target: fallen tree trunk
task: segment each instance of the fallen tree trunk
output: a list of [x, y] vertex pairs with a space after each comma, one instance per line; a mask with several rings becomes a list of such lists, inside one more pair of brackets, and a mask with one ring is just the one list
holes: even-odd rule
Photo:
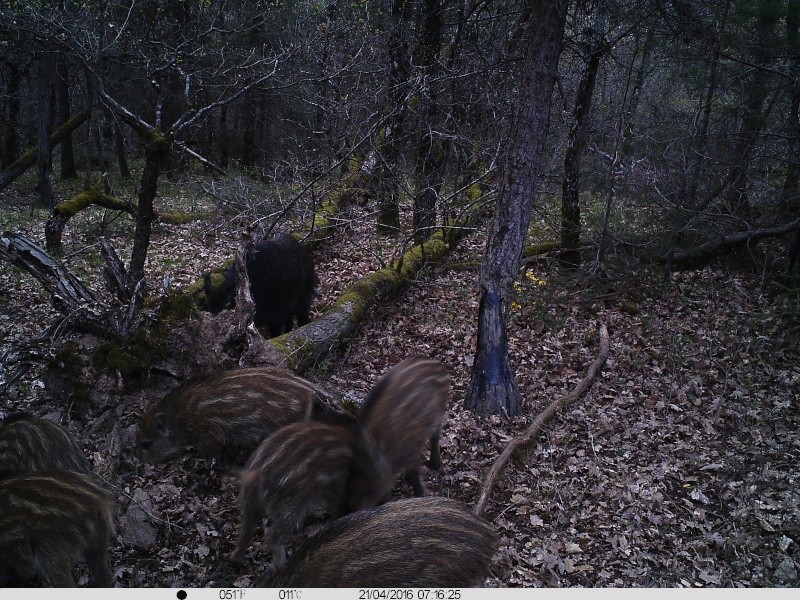
[[265, 346], [268, 361], [301, 373], [311, 367], [317, 359], [326, 353], [344, 344], [354, 330], [357, 323], [362, 320], [374, 305], [401, 292], [428, 262], [441, 260], [471, 228], [471, 223], [481, 211], [477, 211], [458, 226], [447, 230], [438, 230], [425, 242], [408, 250], [403, 256], [386, 267], [367, 275], [349, 287], [335, 304], [320, 318], [302, 327], [266, 341]]
[[[428, 241], [409, 250], [399, 259], [383, 269], [369, 274], [349, 287], [335, 304], [319, 319], [272, 339], [265, 340], [250, 322], [243, 330], [238, 318], [224, 312], [212, 318], [200, 315], [184, 324], [184, 333], [176, 331], [170, 343], [175, 355], [166, 369], [172, 372], [188, 367], [191, 373], [206, 372], [233, 361], [240, 366], [271, 364], [280, 365], [300, 373], [312, 366], [316, 360], [330, 350], [344, 345], [358, 322], [364, 318], [375, 304], [396, 295], [405, 288], [428, 262], [441, 260], [462, 238], [474, 229], [489, 207], [485, 200], [492, 192], [478, 182], [465, 188], [469, 201], [468, 209], [460, 216], [450, 218], [444, 228], [434, 233]], [[337, 226], [334, 216], [343, 198], [352, 189], [347, 185], [358, 181], [357, 170], [352, 168], [320, 206], [314, 219], [315, 225], [309, 225], [296, 235], [310, 248], [330, 236], [330, 229]], [[184, 295], [195, 308], [205, 308], [203, 278], [173, 299], [172, 304], [182, 305]], [[211, 271], [212, 277], [222, 278], [230, 268], [231, 260], [221, 267]], [[211, 336], [205, 335], [212, 330], [216, 333]]]
[[[70, 199], [56, 206], [45, 225], [45, 235], [47, 251], [53, 254], [63, 254], [62, 235], [68, 221], [82, 211], [92, 206], [97, 206], [126, 213], [136, 218], [138, 208], [135, 203], [119, 199], [94, 189], [84, 191]], [[194, 219], [203, 218], [201, 213], [194, 214], [171, 211], [154, 211], [156, 221], [167, 223], [184, 223]]]
[[62, 314], [39, 335], [14, 345], [0, 357], [0, 376], [13, 364], [21, 365], [15, 371], [0, 381], [0, 392], [8, 388], [28, 370], [33, 362], [39, 362], [52, 357], [54, 341], [68, 330], [80, 330], [106, 338], [111, 336], [108, 319], [100, 313], [100, 307], [93, 293], [62, 264], [51, 257], [45, 250], [18, 234], [6, 233], [0, 236], [0, 257], [32, 275], [50, 294], [54, 307]]
[[590, 367], [587, 374], [570, 393], [550, 403], [545, 410], [539, 414], [525, 432], [510, 442], [496, 460], [490, 469], [483, 485], [479, 499], [474, 508], [474, 512], [478, 515], [482, 515], [485, 509], [494, 486], [501, 472], [515, 451], [523, 445], [531, 443], [538, 435], [546, 424], [550, 422], [560, 409], [567, 407], [583, 395], [591, 386], [594, 380], [608, 358], [610, 347], [608, 333], [605, 324], [601, 324], [599, 333], [600, 337], [600, 351], [597, 357]]
[[63, 231], [68, 221], [81, 211], [93, 205], [126, 212], [135, 217], [136, 207], [129, 202], [117, 199], [97, 190], [86, 190], [55, 207], [45, 226], [46, 247], [49, 253], [63, 254], [62, 237]]
[[348, 168], [347, 172], [321, 199], [317, 207], [313, 218], [299, 233], [305, 244], [309, 247], [315, 246], [331, 235], [331, 231], [337, 226], [335, 218], [341, 207], [352, 195], [358, 189], [362, 175], [358, 158], [352, 156], [347, 159]]
[[96, 299], [90, 290], [67, 269], [62, 264], [51, 257], [46, 251], [27, 239], [23, 236], [11, 233], [5, 233], [0, 238], [0, 255], [16, 266], [28, 272], [39, 281], [51, 295], [55, 308], [61, 312], [67, 314], [84, 305], [96, 303]]
[[[0, 175], [0, 191], [9, 185], [20, 176], [29, 168], [35, 164], [37, 159], [38, 146], [30, 149], [13, 163], [6, 168]], [[49, 142], [50, 148], [54, 147], [63, 140], [65, 136], [73, 131], [79, 126], [88, 118], [89, 112], [83, 111], [67, 121], [49, 136]]]
[[727, 251], [736, 246], [768, 238], [784, 236], [800, 228], [800, 218], [785, 224], [777, 226], [750, 230], [721, 235], [718, 239], [709, 241], [689, 250], [669, 252], [663, 259], [669, 266], [671, 270], [677, 265], [695, 268], [698, 264], [709, 260], [721, 252]]

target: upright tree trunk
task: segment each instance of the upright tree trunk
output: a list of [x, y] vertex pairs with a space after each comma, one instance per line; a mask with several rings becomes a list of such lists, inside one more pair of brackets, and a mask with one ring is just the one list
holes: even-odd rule
[[[29, 150], [0, 173], [0, 190], [5, 188], [36, 163], [38, 151], [38, 146]], [[49, 138], [49, 144], [51, 148], [57, 145], [63, 138], [64, 134], [68, 131], [73, 131], [85, 121], [88, 119], [88, 111], [83, 111], [59, 127]]]
[[748, 195], [750, 165], [753, 151], [767, 116], [767, 109], [763, 106], [769, 92], [767, 68], [771, 60], [771, 55], [769, 42], [779, 14], [773, 10], [772, 0], [761, 0], [757, 12], [753, 44], [753, 66], [746, 90], [746, 95], [741, 125], [736, 135], [737, 140], [733, 150], [733, 165], [726, 179], [727, 189], [723, 199], [723, 207], [735, 214], [749, 211], [750, 206]]
[[125, 146], [125, 142], [123, 132], [119, 122], [111, 114], [114, 134], [115, 146], [118, 164], [121, 176], [124, 179], [129, 179], [131, 175], [130, 169], [128, 164]]
[[431, 234], [436, 225], [436, 216], [437, 200], [441, 186], [441, 176], [439, 172], [443, 159], [440, 142], [435, 136], [437, 108], [436, 92], [433, 83], [436, 60], [440, 51], [442, 28], [442, 9], [438, 0], [425, 0], [423, 4], [422, 27], [420, 39], [418, 60], [421, 85], [417, 93], [419, 100], [417, 107], [419, 111], [415, 173], [416, 186], [413, 216], [414, 239], [417, 244], [423, 243]]
[[648, 26], [642, 51], [641, 59], [634, 85], [631, 91], [630, 100], [625, 117], [625, 122], [629, 124], [629, 129], [633, 128], [635, 122], [639, 104], [647, 76], [650, 73], [652, 61], [652, 55], [656, 40], [655, 33], [656, 30], [654, 26]]
[[7, 91], [5, 95], [6, 109], [6, 118], [2, 128], [2, 155], [1, 160], [3, 169], [7, 168], [15, 162], [19, 153], [19, 145], [18, 126], [20, 107], [20, 92], [21, 72], [17, 65], [7, 62], [8, 74], [6, 79], [7, 85]]
[[526, 53], [522, 67], [524, 74], [517, 102], [515, 120], [508, 145], [502, 181], [490, 229], [480, 275], [480, 295], [477, 345], [465, 407], [477, 412], [511, 416], [519, 414], [521, 401], [519, 390], [509, 364], [506, 324], [515, 281], [527, 232], [549, 125], [551, 100], [566, 19], [567, 0], [531, 0], [533, 19], [523, 25]]
[[389, 116], [375, 145], [379, 163], [377, 171], [378, 191], [378, 199], [377, 234], [393, 235], [400, 231], [400, 216], [399, 205], [400, 189], [397, 172], [399, 168], [401, 133], [406, 112], [408, 81], [410, 75], [409, 32], [413, 8], [411, 0], [392, 0], [391, 29], [388, 37], [390, 66], [389, 73], [389, 89], [387, 94], [390, 104], [388, 111]]
[[92, 186], [92, 174], [95, 164], [93, 138], [93, 131], [96, 119], [97, 91], [94, 75], [90, 69], [86, 67], [85, 72], [87, 95], [88, 102], [87, 103], [87, 128], [85, 152], [86, 156], [86, 160], [83, 183], [83, 188], [88, 191]]
[[[60, 120], [63, 122], [69, 120], [71, 112], [70, 91], [69, 70], [68, 59], [62, 53], [57, 60], [57, 88]], [[74, 151], [71, 133], [67, 133], [61, 143], [60, 148], [60, 176], [62, 180], [77, 178], [77, 172], [75, 164]]]
[[137, 283], [144, 278], [144, 271], [151, 233], [152, 223], [155, 218], [154, 203], [157, 191], [157, 184], [161, 169], [169, 151], [169, 142], [159, 133], [151, 134], [146, 150], [146, 161], [142, 175], [138, 197], [138, 206], [131, 259], [130, 263], [128, 288], [132, 295]]
[[[717, 93], [717, 75], [719, 64], [720, 44], [717, 40], [714, 45], [714, 51], [710, 58], [707, 79], [701, 104], [698, 108], [699, 118], [695, 119], [698, 123], [691, 141], [690, 154], [687, 158], [688, 166], [683, 196], [683, 204], [688, 207], [698, 207], [697, 194], [707, 154], [708, 135], [714, 97]], [[724, 30], [724, 24], [719, 30]]]
[[55, 208], [55, 197], [49, 177], [51, 148], [50, 141], [51, 107], [51, 95], [53, 75], [52, 57], [42, 52], [38, 57], [38, 75], [37, 79], [38, 93], [38, 105], [39, 115], [37, 157], [36, 161], [38, 178], [37, 189], [39, 193], [41, 205], [46, 208], [51, 209]]
[[334, 141], [334, 111], [331, 103], [334, 90], [333, 79], [330, 75], [331, 39], [335, 28], [338, 15], [338, 0], [328, 0], [325, 27], [321, 29], [322, 47], [319, 60], [320, 70], [319, 81], [317, 85], [319, 99], [316, 104], [315, 119], [315, 131], [318, 136], [324, 135], [325, 141], [319, 139], [316, 143], [316, 147], [325, 149], [320, 158], [320, 163], [315, 167], [314, 176], [323, 171], [327, 171], [337, 151], [337, 146]]
[[[794, 210], [800, 207], [800, 198], [798, 198], [798, 184], [800, 180], [800, 53], [800, 35], [798, 35], [798, 28], [800, 21], [800, 0], [787, 0], [786, 31], [787, 47], [796, 49], [794, 53], [789, 59], [789, 71], [791, 75], [790, 104], [788, 115], [788, 159], [789, 163], [781, 192], [781, 202]], [[797, 240], [800, 240], [800, 231], [798, 231]]]
[[559, 262], [567, 269], [575, 269], [581, 264], [580, 247], [581, 229], [580, 200], [581, 160], [588, 142], [588, 127], [594, 89], [601, 60], [606, 51], [604, 40], [606, 26], [607, 6], [606, 0], [596, 0], [592, 29], [589, 34], [589, 54], [586, 66], [578, 85], [573, 112], [573, 122], [568, 138], [568, 144], [565, 154], [562, 193], [561, 242], [563, 249]]
[[255, 107], [255, 93], [250, 93], [244, 104], [244, 113], [242, 121], [243, 134], [242, 134], [241, 157], [241, 162], [242, 166], [254, 166], [256, 162], [255, 131], [256, 108]]
[[219, 161], [221, 167], [226, 168], [229, 166], [229, 148], [228, 144], [229, 134], [227, 127], [228, 127], [228, 105], [224, 105], [220, 108], [218, 141], [219, 147]]

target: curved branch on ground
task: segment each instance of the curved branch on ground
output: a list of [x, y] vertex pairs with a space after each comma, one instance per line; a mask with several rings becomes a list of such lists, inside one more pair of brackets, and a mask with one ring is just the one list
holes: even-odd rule
[[596, 377], [608, 358], [610, 347], [608, 332], [605, 324], [601, 323], [599, 332], [600, 340], [600, 350], [598, 356], [590, 367], [587, 374], [570, 393], [550, 403], [535, 419], [525, 432], [510, 441], [491, 467], [482, 486], [480, 497], [474, 508], [474, 512], [478, 515], [482, 515], [485, 509], [494, 486], [500, 474], [515, 451], [520, 447], [534, 441], [546, 424], [550, 422], [560, 409], [567, 407], [581, 397], [591, 386]]

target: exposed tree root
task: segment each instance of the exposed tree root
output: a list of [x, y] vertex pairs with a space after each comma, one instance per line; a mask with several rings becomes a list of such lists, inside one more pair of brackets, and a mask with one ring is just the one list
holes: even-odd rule
[[610, 346], [606, 325], [601, 323], [599, 332], [600, 338], [600, 353], [590, 367], [587, 374], [570, 393], [550, 403], [545, 410], [540, 413], [524, 433], [510, 441], [491, 467], [484, 482], [479, 499], [474, 508], [474, 512], [479, 515], [483, 514], [494, 486], [500, 474], [515, 451], [521, 446], [529, 443], [535, 439], [547, 423], [553, 419], [560, 409], [567, 407], [583, 395], [591, 386], [598, 373], [608, 358]]

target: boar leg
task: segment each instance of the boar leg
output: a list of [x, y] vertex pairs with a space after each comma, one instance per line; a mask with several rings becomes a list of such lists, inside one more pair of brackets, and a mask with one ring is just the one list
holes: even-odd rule
[[261, 523], [263, 519], [263, 508], [258, 500], [255, 498], [257, 491], [250, 493], [244, 492], [241, 510], [241, 525], [236, 547], [230, 558], [232, 562], [240, 563], [243, 562], [244, 554], [251, 543], [256, 529]]
[[276, 541], [272, 544], [273, 564], [276, 569], [280, 569], [286, 564], [287, 560], [285, 548], [282, 541]]
[[302, 524], [308, 514], [295, 507], [291, 507], [284, 505], [279, 508], [272, 516], [267, 537], [267, 540], [272, 549], [273, 560], [273, 564], [276, 569], [282, 568], [286, 563], [286, 554], [284, 544], [284, 540], [288, 538], [292, 532], [297, 530]]
[[105, 588], [112, 587], [112, 573], [110, 568], [106, 551], [100, 548], [92, 548], [86, 551], [86, 560], [91, 573], [94, 587], [101, 587]]
[[72, 565], [70, 560], [65, 560], [62, 552], [70, 552], [65, 548], [59, 548], [60, 552], [52, 552], [48, 555], [42, 556], [42, 569], [46, 576], [48, 583], [51, 587], [77, 587], [72, 575]]
[[302, 296], [295, 308], [294, 313], [297, 319], [298, 326], [302, 326], [310, 322], [310, 313], [313, 296], [313, 292]]
[[435, 470], [439, 470], [441, 467], [441, 460], [439, 442], [439, 434], [436, 434], [430, 437], [430, 454], [429, 465], [431, 469]]
[[419, 469], [416, 468], [412, 469], [408, 469], [405, 474], [405, 478], [408, 484], [412, 486], [414, 491], [415, 496], [420, 497], [425, 496], [425, 489], [422, 482], [420, 475]]
[[271, 338], [278, 337], [283, 333], [283, 329], [285, 324], [279, 320], [272, 320], [267, 322], [267, 326]]

